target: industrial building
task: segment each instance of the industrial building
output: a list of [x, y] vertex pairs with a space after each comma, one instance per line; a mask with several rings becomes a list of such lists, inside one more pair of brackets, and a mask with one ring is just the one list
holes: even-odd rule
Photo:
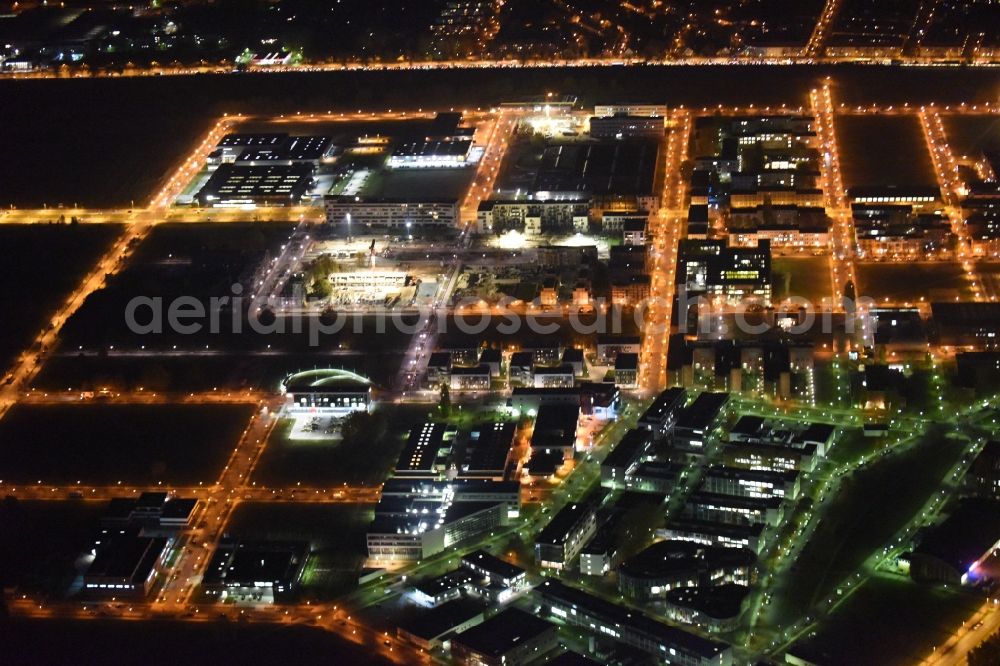
[[150, 592], [157, 574], [166, 562], [170, 540], [165, 538], [141, 536], [137, 527], [126, 530], [103, 533], [99, 544], [95, 549], [95, 556], [83, 576], [83, 591], [88, 596], [143, 599]]
[[388, 161], [388, 167], [393, 168], [453, 168], [467, 166], [472, 163], [470, 159], [473, 143], [471, 139], [452, 139], [450, 140], [430, 140], [408, 141], [394, 147]]
[[292, 541], [277, 541], [255, 542], [236, 540], [224, 540], [215, 550], [207, 567], [202, 586], [207, 594], [216, 595], [222, 600], [241, 597], [262, 598], [267, 601], [273, 601], [275, 597], [290, 593], [297, 585], [309, 555], [310, 550], [308, 542]]
[[507, 422], [499, 421], [478, 426], [471, 431], [465, 445], [465, 457], [459, 473], [464, 477], [480, 477], [502, 479], [505, 474], [516, 431], [516, 423], [511, 421]]
[[539, 660], [558, 646], [558, 626], [519, 609], [508, 608], [497, 615], [453, 637], [451, 641], [451, 656], [459, 664], [470, 666], [522, 666]]
[[310, 163], [250, 165], [223, 163], [215, 170], [195, 197], [201, 206], [208, 207], [287, 206], [298, 205], [313, 186], [313, 167]]
[[590, 135], [596, 139], [625, 139], [644, 138], [655, 139], [664, 137], [665, 125], [663, 116], [630, 115], [626, 113], [617, 113], [610, 116], [594, 116], [589, 119]]

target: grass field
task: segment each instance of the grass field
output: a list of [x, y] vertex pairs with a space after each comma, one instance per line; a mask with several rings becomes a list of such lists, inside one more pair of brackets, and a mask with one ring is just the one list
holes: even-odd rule
[[255, 503], [242, 503], [236, 508], [227, 525], [226, 532], [229, 536], [247, 540], [300, 540], [309, 542], [312, 553], [303, 574], [302, 592], [306, 597], [328, 599], [351, 590], [356, 586], [363, 559], [366, 555], [365, 532], [373, 516], [371, 506], [319, 503], [313, 504]]
[[[92, 295], [65, 325], [58, 353], [37, 379], [36, 386], [64, 390], [108, 388], [195, 391], [217, 388], [273, 388], [288, 372], [317, 367], [343, 367], [361, 372], [380, 385], [389, 385], [398, 370], [402, 352], [409, 344], [410, 332], [385, 321], [381, 329], [373, 316], [344, 318], [339, 327], [328, 323], [326, 328], [317, 327], [319, 316], [277, 319], [273, 330], [255, 330], [244, 317], [235, 317], [229, 308], [218, 312], [211, 299], [233, 296], [232, 286], [239, 283], [247, 294], [256, 269], [269, 257], [277, 256], [292, 227], [282, 224], [235, 223], [222, 225], [200, 224], [167, 224], [158, 226], [138, 248], [125, 271], [111, 279], [106, 288]], [[162, 330], [150, 332], [131, 331], [124, 313], [134, 297], [159, 300]], [[196, 298], [207, 314], [193, 322], [201, 326], [197, 331], [175, 331], [169, 324], [170, 305], [176, 297]], [[151, 308], [145, 305], [135, 318], [145, 323], [152, 319]]]
[[254, 409], [253, 405], [148, 405], [71, 404], [50, 406], [15, 405], [0, 422], [0, 468], [4, 482], [67, 484], [79, 481], [85, 484], [152, 484], [157, 483], [185, 485], [214, 482], [239, 439]]
[[0, 335], [0, 373], [5, 372], [17, 355], [28, 347], [48, 322], [49, 318], [111, 244], [122, 229], [121, 225], [106, 224], [48, 225], [0, 224], [0, 245], [4, 250], [4, 261], [0, 263], [0, 282], [6, 287], [0, 291], [0, 311], [6, 313]]
[[390, 388], [403, 359], [402, 352], [351, 353], [334, 355], [329, 353], [257, 355], [235, 351], [212, 356], [188, 355], [184, 356], [162, 355], [153, 357], [131, 356], [58, 354], [50, 358], [32, 382], [32, 386], [40, 390], [96, 390], [108, 388], [126, 391], [142, 388], [148, 391], [195, 392], [218, 390], [258, 389], [276, 392], [279, 382], [290, 373], [319, 367], [348, 369], [367, 377], [377, 386]]
[[895, 303], [917, 303], [922, 296], [928, 301], [942, 300], [967, 299], [972, 297], [970, 285], [960, 264], [956, 262], [921, 262], [919, 263], [856, 263], [856, 272], [859, 283], [857, 293], [859, 297], [868, 297], [882, 303], [886, 298]]
[[15, 586], [22, 592], [42, 593], [60, 596], [66, 592], [78, 572], [74, 565], [78, 557], [91, 548], [99, 533], [100, 518], [108, 505], [104, 502], [85, 502], [81, 500], [24, 501], [9, 499], [0, 504], [0, 570], [5, 586]]
[[288, 438], [291, 421], [284, 421], [275, 428], [253, 475], [253, 481], [259, 485], [285, 487], [300, 483], [304, 486], [329, 487], [346, 483], [351, 484], [375, 485], [382, 482], [393, 467], [411, 428], [425, 421], [432, 406], [386, 404], [378, 406], [370, 415], [370, 422], [363, 435], [325, 442], [305, 442]]
[[773, 299], [776, 303], [789, 297], [803, 298], [818, 306], [824, 300], [832, 297], [831, 273], [828, 256], [812, 256], [808, 257], [776, 257], [772, 258]]
[[842, 115], [835, 118], [835, 126], [845, 187], [861, 185], [936, 185], [936, 178], [917, 115]]
[[949, 145], [957, 158], [967, 157], [971, 159], [978, 159], [979, 153], [988, 148], [1000, 148], [1000, 116], [996, 115], [942, 114], [941, 118], [944, 126]]
[[978, 278], [981, 282], [986, 297], [1000, 297], [1000, 262], [981, 261], [976, 263], [974, 269]]
[[[919, 584], [907, 578], [884, 575], [872, 579], [856, 591], [822, 622], [816, 636], [804, 642], [802, 650], [816, 659], [817, 663], [888, 666], [918, 663], [926, 657], [961, 625], [984, 601], [976, 592], [954, 587], [946, 588]], [[790, 652], [799, 654], [794, 647]]]
[[5, 620], [4, 663], [12, 666], [66, 663], [97, 663], [108, 659], [109, 646], [113, 646], [115, 662], [119, 664], [149, 664], [156, 660], [149, 655], [153, 645], [169, 646], [169, 659], [192, 663], [287, 663], [293, 653], [295, 664], [392, 664], [389, 660], [383, 659], [368, 646], [352, 643], [332, 632], [300, 625], [281, 625], [269, 623], [238, 623], [224, 621], [202, 622], [147, 620], [140, 622], [95, 619], [86, 621], [54, 619], [42, 620], [18, 618]]
[[774, 601], [766, 617], [767, 624], [782, 626], [804, 615], [814, 604], [828, 596], [845, 578], [856, 572], [870, 555], [884, 545], [918, 511], [937, 488], [946, 472], [964, 451], [965, 443], [944, 437], [944, 428], [938, 428], [907, 451], [891, 455], [844, 479], [837, 495], [830, 500], [815, 531], [789, 571], [780, 577], [774, 593]]

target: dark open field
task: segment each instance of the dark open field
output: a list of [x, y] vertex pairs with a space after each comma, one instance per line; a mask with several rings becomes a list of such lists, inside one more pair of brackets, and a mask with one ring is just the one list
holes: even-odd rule
[[253, 411], [253, 405], [150, 405], [69, 404], [52, 406], [16, 405], [0, 421], [0, 468], [4, 482], [66, 484], [78, 482], [97, 485], [158, 483], [184, 485], [214, 482], [239, 439]]
[[27, 348], [45, 325], [51, 315], [91, 268], [98, 258], [112, 243], [121, 230], [119, 225], [53, 225], [45, 224], [31, 225], [9, 224], [0, 226], [0, 246], [4, 253], [4, 260], [0, 264], [0, 312], [4, 312], [0, 336], [0, 370], [4, 373], [19, 353]]
[[[816, 658], [817, 663], [887, 666], [919, 663], [929, 655], [935, 647], [942, 644], [983, 602], [982, 596], [968, 590], [919, 584], [906, 578], [885, 576], [872, 579], [851, 595], [821, 626], [816, 636], [806, 641], [801, 648]], [[798, 654], [794, 647], [791, 653]]]
[[91, 548], [99, 533], [100, 518], [106, 507], [106, 502], [87, 502], [80, 500], [67, 500], [25, 501], [9, 499], [0, 504], [0, 574], [4, 586], [15, 586], [22, 591], [62, 596], [69, 588], [78, 572], [74, 565], [80, 555]]
[[773, 257], [772, 262], [772, 274], [774, 281], [773, 300], [777, 302], [788, 297], [804, 298], [817, 305], [832, 297], [830, 256], [810, 256], [808, 257]]
[[949, 144], [956, 157], [966, 156], [975, 160], [980, 152], [988, 148], [1000, 148], [1000, 115], [992, 115], [942, 114], [941, 118], [945, 128]]
[[[231, 309], [217, 312], [215, 332], [209, 315], [198, 320], [201, 329], [192, 333], [175, 332], [169, 325], [170, 304], [178, 297], [195, 297], [206, 313], [213, 312], [212, 298], [233, 297], [233, 284], [240, 284], [248, 295], [257, 269], [269, 257], [275, 257], [291, 228], [282, 224], [229, 223], [221, 225], [201, 224], [169, 224], [158, 226], [136, 251], [127, 268], [111, 279], [105, 289], [91, 295], [64, 327], [59, 350], [37, 379], [36, 386], [64, 390], [103, 388], [192, 391], [220, 388], [273, 388], [289, 372], [316, 367], [342, 367], [356, 370], [384, 386], [391, 382], [410, 337], [409, 330], [398, 330], [388, 318], [380, 331], [374, 318], [345, 318], [339, 328], [319, 329], [316, 316], [278, 320], [274, 329], [257, 331], [241, 316], [237, 327]], [[129, 302], [134, 298], [158, 299], [163, 331], [144, 333], [130, 331], [125, 315]], [[153, 320], [150, 305], [139, 310], [135, 319], [145, 322]], [[316, 346], [311, 343], [310, 332], [316, 330]]]
[[310, 598], [330, 598], [354, 588], [366, 553], [365, 531], [373, 516], [371, 506], [342, 504], [316, 504], [256, 503], [249, 502], [238, 505], [227, 525], [226, 535], [247, 540], [296, 540], [310, 542], [312, 556], [303, 574], [301, 593]]
[[894, 302], [918, 302], [921, 297], [928, 301], [941, 300], [953, 300], [957, 296], [963, 299], [972, 297], [970, 282], [966, 279], [962, 266], [957, 262], [943, 261], [941, 262], [895, 263], [856, 263], [856, 273], [858, 278], [857, 293], [859, 297], [872, 298], [880, 302], [888, 298]]
[[[327, 631], [296, 625], [252, 624], [224, 622], [202, 622], [160, 621], [126, 622], [111, 620], [78, 621], [68, 620], [0, 619], [0, 632], [4, 633], [5, 663], [15, 665], [82, 663], [97, 663], [108, 660], [108, 650], [113, 650], [115, 664], [140, 666], [167, 661], [193, 663], [287, 663], [291, 654], [296, 664], [391, 664], [388, 660], [381, 659], [370, 646], [357, 645]], [[169, 656], [153, 657], [151, 651], [155, 645], [169, 646]]]
[[815, 604], [830, 595], [844, 579], [856, 572], [868, 557], [887, 543], [890, 538], [916, 514], [939, 485], [946, 472], [964, 450], [964, 442], [944, 437], [944, 429], [938, 428], [907, 451], [884, 458], [844, 480], [837, 495], [830, 500], [815, 531], [790, 570], [780, 577], [771, 609], [766, 614], [768, 624], [781, 626], [802, 616]]
[[368, 425], [363, 434], [334, 441], [312, 441], [290, 440], [288, 436], [291, 421], [284, 421], [275, 428], [253, 474], [252, 480], [259, 485], [285, 487], [300, 483], [304, 486], [332, 487], [344, 483], [370, 485], [381, 483], [394, 466], [411, 428], [423, 423], [434, 407], [426, 405], [405, 405], [381, 404], [367, 416]]
[[936, 186], [936, 178], [917, 115], [843, 115], [836, 117], [836, 135], [839, 148], [844, 184], [847, 188], [860, 185], [925, 185]]
[[340, 368], [350, 370], [366, 376], [378, 387], [391, 388], [404, 354], [392, 351], [346, 352], [338, 350], [334, 354], [324, 348], [317, 353], [294, 353], [256, 354], [219, 351], [217, 355], [206, 356], [192, 355], [121, 356], [101, 354], [79, 355], [69, 352], [49, 358], [31, 385], [39, 390], [82, 391], [105, 389], [127, 391], [139, 389], [162, 392], [200, 392], [218, 390], [258, 389], [276, 391], [280, 381], [293, 372], [317, 368]]
[[0, 164], [0, 204], [26, 206], [60, 202], [103, 207], [145, 203], [157, 185], [221, 113], [270, 114], [336, 110], [486, 106], [550, 92], [579, 95], [583, 104], [610, 100], [659, 101], [685, 106], [807, 104], [808, 90], [826, 75], [834, 77], [836, 101], [849, 104], [994, 100], [1000, 76], [993, 70], [851, 66], [721, 67], [611, 67], [522, 70], [517, 69], [218, 75], [93, 79], [0, 81], [0, 142], [7, 158]]

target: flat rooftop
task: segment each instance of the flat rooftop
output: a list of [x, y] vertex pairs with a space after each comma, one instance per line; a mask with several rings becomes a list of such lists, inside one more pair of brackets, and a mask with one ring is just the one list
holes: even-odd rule
[[555, 625], [532, 614], [515, 608], [509, 608], [479, 625], [463, 632], [453, 639], [453, 643], [458, 643], [477, 653], [499, 658], [519, 644], [534, 639], [542, 634], [557, 629]]
[[647, 195], [653, 193], [658, 144], [654, 141], [627, 140], [622, 141], [587, 143], [558, 143], [547, 146], [543, 153], [534, 184], [534, 191], [567, 192], [587, 192], [595, 194]]

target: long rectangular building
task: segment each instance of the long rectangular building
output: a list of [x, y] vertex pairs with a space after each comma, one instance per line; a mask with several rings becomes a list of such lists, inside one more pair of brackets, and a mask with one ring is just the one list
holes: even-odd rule
[[798, 496], [800, 480], [798, 471], [780, 471], [750, 470], [716, 465], [712, 465], [703, 471], [701, 489], [706, 492], [753, 498], [771, 498], [794, 499]]
[[686, 398], [686, 392], [683, 388], [673, 387], [665, 390], [658, 395], [640, 418], [638, 422], [638, 427], [650, 431], [657, 440], [671, 433], [679, 415], [684, 406]]
[[383, 485], [382, 496], [375, 510], [375, 517], [367, 532], [367, 545], [369, 557], [377, 561], [413, 561], [428, 557], [446, 548], [504, 525], [520, 513], [520, 485], [515, 482], [496, 482], [478, 479], [458, 479], [451, 481], [432, 481], [416, 479], [392, 478]]
[[536, 562], [543, 568], [566, 569], [597, 530], [597, 503], [592, 497], [579, 502], [568, 504], [554, 516], [550, 523], [536, 536], [535, 549]]
[[327, 195], [324, 199], [327, 223], [334, 225], [343, 225], [359, 231], [366, 229], [382, 229], [400, 232], [409, 230], [414, 231], [428, 227], [454, 227], [458, 218], [459, 200], [450, 198], [370, 198], [345, 195]]
[[703, 454], [708, 439], [714, 427], [724, 410], [729, 398], [729, 393], [706, 392], [699, 395], [694, 402], [680, 413], [674, 426], [674, 442], [679, 448], [692, 453]]
[[611, 638], [653, 655], [660, 662], [690, 666], [731, 666], [733, 659], [732, 648], [725, 643], [703, 638], [678, 628], [668, 626], [657, 621], [642, 612], [610, 602], [555, 580], [548, 579], [534, 589], [541, 601], [541, 611], [568, 624], [593, 631], [597, 636]]

